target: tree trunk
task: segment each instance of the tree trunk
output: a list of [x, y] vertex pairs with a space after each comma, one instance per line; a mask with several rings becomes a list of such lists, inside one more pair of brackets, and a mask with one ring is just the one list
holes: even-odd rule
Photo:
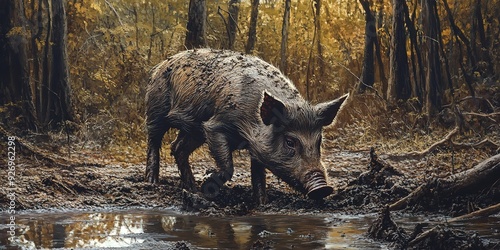
[[473, 21], [477, 30], [479, 37], [481, 47], [479, 55], [484, 62], [486, 67], [481, 69], [484, 72], [485, 76], [489, 76], [493, 74], [493, 64], [490, 55], [489, 46], [489, 42], [487, 38], [485, 33], [484, 26], [482, 11], [482, 7], [481, 0], [477, 0], [474, 8]]
[[413, 94], [417, 97], [421, 104], [424, 102], [423, 97], [424, 86], [423, 85], [425, 81], [424, 68], [423, 66], [422, 55], [417, 39], [417, 31], [414, 24], [412, 19], [410, 17], [409, 10], [407, 4], [403, 3], [404, 10], [405, 14], [405, 21], [408, 31], [411, 43], [411, 49], [410, 47], [412, 66], [414, 80], [411, 86]]
[[36, 1], [33, 0], [31, 3], [32, 19], [32, 27], [31, 48], [33, 60], [33, 70], [34, 76], [33, 74], [34, 92], [34, 102], [35, 110], [39, 112], [41, 103], [40, 102], [41, 83], [40, 68], [40, 58], [39, 51], [37, 43], [41, 38], [43, 29], [42, 10], [43, 10], [42, 5], [42, 0], [38, 0], [38, 5], [36, 9], [35, 5]]
[[42, 81], [40, 89], [39, 98], [40, 109], [37, 110], [38, 118], [41, 123], [46, 123], [45, 120], [48, 106], [49, 95], [50, 91], [49, 90], [51, 69], [51, 48], [52, 48], [51, 44], [52, 24], [52, 16], [51, 5], [49, 0], [44, 0], [44, 4], [46, 5], [47, 13], [47, 22], [46, 26], [47, 28], [44, 47], [43, 50], [42, 76]]
[[322, 35], [321, 30], [321, 21], [320, 17], [321, 9], [321, 0], [314, 0], [315, 10], [315, 27], [317, 35], [316, 40], [318, 57], [317, 57], [319, 68], [319, 75], [322, 76], [324, 75], [324, 60], [322, 46], [321, 39]]
[[376, 34], [377, 36], [374, 42], [375, 42], [375, 51], [377, 59], [377, 64], [379, 72], [380, 80], [382, 88], [382, 91], [384, 99], [388, 98], [387, 97], [387, 88], [388, 90], [387, 82], [387, 78], [386, 78], [384, 66], [382, 58], [382, 50], [380, 44], [380, 38], [377, 33], [378, 33], [379, 28], [380, 30], [383, 26], [383, 19], [384, 7], [383, 0], [377, 0], [376, 7]]
[[52, 0], [52, 7], [53, 23], [52, 32], [52, 64], [50, 78], [48, 97], [48, 104], [45, 122], [53, 127], [66, 120], [73, 120], [71, 109], [71, 98], [70, 100], [71, 91], [69, 77], [69, 72], [67, 50], [67, 22], [65, 9], [63, 0]]
[[191, 49], [195, 48], [206, 47], [206, 39], [205, 35], [206, 29], [206, 16], [207, 18], [206, 9], [206, 0], [190, 0], [189, 4], [189, 8], [187, 28], [186, 34], [185, 45], [186, 49]]
[[[476, 65], [476, 60], [472, 50], [471, 44], [469, 40], [465, 35], [461, 29], [455, 24], [454, 18], [448, 4], [446, 0], [443, 0], [443, 5], [446, 11], [449, 22], [454, 35], [457, 37], [457, 43], [459, 43], [458, 37], [466, 47], [467, 53], [469, 59], [468, 60], [472, 65]], [[462, 48], [460, 44], [459, 45], [460, 57], [459, 64], [463, 74], [464, 74], [464, 79], [467, 85], [469, 92], [471, 96], [475, 96], [475, 91], [473, 85], [472, 78], [470, 74], [466, 69], [461, 60], [462, 56]]]
[[9, 88], [10, 86], [10, 69], [6, 66], [10, 65], [9, 55], [10, 53], [9, 39], [8, 39], [7, 35], [11, 29], [11, 14], [14, 4], [9, 0], [0, 0], [0, 65], [3, 65], [0, 68], [0, 105], [3, 105], [11, 101], [8, 100], [11, 96]]
[[291, 0], [285, 0], [284, 13], [283, 17], [282, 30], [281, 35], [282, 33], [281, 41], [280, 58], [281, 56], [280, 67], [281, 71], [285, 73], [286, 75], [287, 69], [287, 48], [288, 32], [290, 17], [290, 12]]
[[406, 35], [404, 23], [404, 0], [393, 0], [393, 15], [392, 32], [390, 56], [390, 78], [388, 86], [388, 95], [389, 99], [402, 100], [407, 100], [411, 95], [411, 88], [409, 76], [409, 71], [406, 48]]
[[364, 92], [367, 87], [372, 87], [374, 83], [374, 73], [375, 75], [374, 66], [374, 45], [376, 38], [377, 40], [375, 17], [372, 13], [370, 9], [370, 4], [368, 0], [359, 0], [365, 11], [365, 35], [364, 56], [361, 76], [360, 81], [358, 85], [358, 92], [360, 93]]
[[423, 31], [425, 39], [423, 44], [424, 58], [426, 69], [426, 85], [425, 83], [426, 99], [425, 110], [428, 115], [431, 115], [440, 110], [442, 101], [442, 89], [441, 85], [442, 77], [441, 73], [439, 41], [438, 33], [440, 32], [437, 14], [437, 8], [435, 0], [422, 0], [422, 21]]
[[252, 0], [252, 5], [250, 23], [248, 37], [247, 43], [245, 49], [246, 54], [250, 54], [253, 53], [256, 41], [256, 30], [258, 15], [259, 4], [259, 0]]
[[228, 12], [228, 31], [229, 35], [228, 40], [228, 48], [233, 51], [236, 38], [236, 34], [238, 22], [240, 0], [231, 0], [229, 1]]
[[1, 64], [0, 71], [0, 89], [2, 94], [0, 94], [0, 105], [11, 103], [18, 104], [21, 110], [24, 125], [29, 129], [36, 129], [36, 119], [34, 113], [34, 109], [30, 85], [30, 78], [27, 53], [27, 40], [25, 36], [27, 32], [24, 27], [26, 23], [24, 12], [24, 5], [22, 0], [0, 0], [0, 50], [1, 54], [0, 59]]
[[[312, 78], [311, 80], [311, 75], [313, 75], [315, 70], [315, 66], [319, 61], [320, 76], [324, 75], [324, 67], [321, 43], [321, 38], [320, 40], [321, 34], [320, 18], [321, 4], [321, 0], [314, 0], [313, 5], [313, 9], [315, 13], [314, 16], [314, 26], [313, 39], [309, 53], [308, 62], [306, 72], [307, 70], [306, 79], [306, 99], [310, 101], [314, 97], [313, 93], [311, 93], [310, 89]], [[317, 48], [317, 53], [318, 53], [317, 57], [314, 57], [314, 49], [315, 45]], [[321, 77], [316, 77], [317, 82]]]

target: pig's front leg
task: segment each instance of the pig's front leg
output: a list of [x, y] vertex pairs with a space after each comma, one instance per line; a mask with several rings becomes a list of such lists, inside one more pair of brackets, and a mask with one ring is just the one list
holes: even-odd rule
[[258, 205], [262, 205], [266, 203], [267, 203], [266, 184], [266, 179], [265, 166], [256, 160], [255, 159], [251, 159], [251, 179], [253, 192], [253, 196], [254, 200], [256, 200]]
[[213, 198], [217, 196], [223, 184], [232, 179], [232, 177], [234, 172], [232, 155], [232, 151], [224, 127], [213, 120], [209, 120], [204, 125], [206, 140], [211, 154], [215, 161], [219, 171], [211, 174], [204, 182], [201, 187], [203, 194], [208, 198]]

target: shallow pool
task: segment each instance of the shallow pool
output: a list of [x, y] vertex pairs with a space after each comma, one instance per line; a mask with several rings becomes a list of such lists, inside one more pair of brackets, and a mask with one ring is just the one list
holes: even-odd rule
[[[191, 249], [250, 249], [257, 241], [270, 245], [275, 249], [386, 249], [388, 245], [368, 239], [365, 233], [376, 215], [351, 216], [334, 214], [330, 215], [254, 215], [238, 217], [207, 217], [181, 213], [174, 210], [142, 209], [108, 211], [104, 210], [98, 211], [31, 212], [17, 215], [15, 221], [17, 225], [16, 234], [13, 242], [9, 241], [8, 214], [0, 214], [0, 244], [9, 249], [60, 248], [115, 248], [138, 249], [166, 248], [179, 241], [185, 241]], [[500, 241], [500, 217], [491, 217], [486, 220], [469, 221], [465, 223], [457, 223], [452, 226], [474, 230], [481, 236], [494, 241]], [[418, 222], [422, 222], [425, 218], [412, 216], [395, 217], [396, 222], [409, 230]], [[439, 221], [427, 218], [430, 227]]]

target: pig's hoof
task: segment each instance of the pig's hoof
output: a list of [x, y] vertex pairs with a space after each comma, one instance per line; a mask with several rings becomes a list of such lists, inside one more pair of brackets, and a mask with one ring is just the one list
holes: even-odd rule
[[214, 175], [210, 175], [204, 182], [201, 186], [201, 190], [204, 196], [208, 199], [212, 199], [218, 196], [219, 193], [222, 185], [223, 184], [215, 178], [214, 179]]
[[333, 188], [325, 185], [326, 186], [321, 186], [314, 189], [310, 190], [307, 194], [310, 199], [319, 200], [320, 200], [328, 196], [333, 193]]
[[211, 202], [206, 199], [202, 196], [196, 193], [192, 193], [186, 190], [182, 190], [183, 205], [183, 209], [189, 211], [200, 211], [200, 209], [204, 209], [210, 207], [214, 207], [215, 205]]

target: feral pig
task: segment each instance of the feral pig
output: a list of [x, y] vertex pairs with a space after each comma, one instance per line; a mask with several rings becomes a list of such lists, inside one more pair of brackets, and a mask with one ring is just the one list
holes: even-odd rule
[[333, 193], [333, 188], [327, 185], [324, 168], [320, 160], [320, 149], [322, 138], [322, 128], [332, 123], [337, 113], [348, 96], [347, 94], [333, 101], [312, 105], [303, 99], [294, 85], [275, 67], [256, 57], [225, 50], [199, 49], [181, 52], [154, 67], [147, 89], [146, 98], [147, 133], [148, 141], [146, 175], [146, 180], [153, 183], [159, 183], [159, 151], [164, 133], [171, 127], [179, 130], [178, 136], [172, 144], [171, 152], [179, 169], [183, 188], [194, 192], [198, 191], [188, 159], [192, 152], [206, 142], [218, 169], [207, 178], [201, 186], [201, 190], [206, 197], [215, 197], [223, 184], [233, 177], [233, 167], [232, 152], [237, 149], [248, 149], [251, 159], [251, 180], [254, 196], [257, 203], [262, 204], [267, 201], [265, 175], [267, 169], [297, 190], [314, 199], [321, 199]]

